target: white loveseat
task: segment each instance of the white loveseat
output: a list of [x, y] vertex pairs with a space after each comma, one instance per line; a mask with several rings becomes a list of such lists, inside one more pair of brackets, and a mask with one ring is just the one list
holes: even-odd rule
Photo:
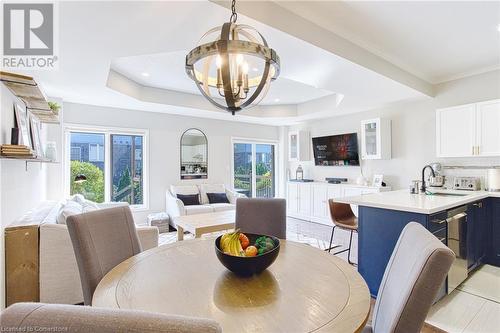
[[[39, 273], [39, 302], [50, 303], [75, 304], [83, 302], [83, 296], [80, 278], [75, 256], [70, 237], [66, 225], [57, 222], [57, 218], [61, 216], [60, 211], [64, 202], [49, 201], [43, 203], [40, 207], [27, 214], [21, 219], [8, 227], [13, 228], [24, 226], [31, 226], [38, 227], [39, 241], [38, 247]], [[138, 235], [143, 251], [158, 246], [158, 238], [159, 232], [157, 227], [142, 227], [137, 227]], [[103, 209], [123, 205], [129, 205], [126, 203], [103, 203], [97, 205], [98, 209]]]
[[[224, 184], [202, 184], [194, 185], [171, 185], [169, 190], [166, 191], [166, 210], [170, 217], [171, 224], [173, 223], [173, 219], [178, 216], [198, 214], [230, 210], [234, 210], [236, 205], [236, 199], [240, 197], [246, 197], [244, 195], [232, 190], [226, 188]], [[185, 205], [181, 200], [177, 198], [177, 194], [186, 195], [191, 195], [195, 194], [199, 196], [200, 205]], [[210, 204], [207, 193], [226, 193], [229, 203], [214, 203]]]

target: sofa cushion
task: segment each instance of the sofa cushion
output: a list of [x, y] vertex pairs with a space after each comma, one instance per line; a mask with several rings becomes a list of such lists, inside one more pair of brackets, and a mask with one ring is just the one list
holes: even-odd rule
[[89, 200], [85, 199], [83, 195], [79, 194], [75, 194], [71, 199], [71, 200], [76, 202], [82, 206], [83, 210], [84, 213], [100, 209], [100, 208], [97, 203], [94, 202]]
[[200, 205], [199, 199], [199, 195], [197, 194], [193, 194], [187, 195], [177, 194], [177, 198], [181, 200], [183, 202], [184, 206], [199, 205]]
[[213, 209], [212, 205], [194, 205], [192, 206], [185, 206], [185, 211], [186, 215], [192, 215], [197, 214], [210, 213], [214, 211], [214, 207]]
[[213, 203], [215, 204], [210, 204], [210, 205], [213, 209], [214, 212], [224, 211], [231, 210], [235, 210], [235, 206], [236, 207], [234, 204], [226, 203]]
[[226, 194], [227, 193], [206, 193], [210, 204], [221, 203], [230, 203]]
[[186, 195], [199, 194], [199, 190], [197, 186], [195, 185], [171, 185], [170, 189], [173, 195], [179, 195], [177, 194]]
[[224, 193], [226, 192], [224, 184], [202, 184], [200, 186], [201, 202], [202, 204], [206, 204], [210, 203], [208, 198], [207, 193]]

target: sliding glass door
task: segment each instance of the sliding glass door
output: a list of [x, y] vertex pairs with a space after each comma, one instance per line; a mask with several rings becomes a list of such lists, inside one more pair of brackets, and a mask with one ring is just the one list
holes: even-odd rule
[[276, 155], [276, 145], [271, 143], [256, 143], [240, 141], [235, 141], [233, 144], [233, 184], [236, 191], [251, 197], [274, 198], [276, 190], [276, 165], [275, 161]]

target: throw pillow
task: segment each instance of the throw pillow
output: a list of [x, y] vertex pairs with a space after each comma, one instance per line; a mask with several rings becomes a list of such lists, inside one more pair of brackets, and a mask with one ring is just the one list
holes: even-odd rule
[[207, 196], [210, 204], [219, 203], [230, 203], [227, 197], [226, 193], [207, 193]]
[[194, 205], [200, 205], [199, 199], [199, 195], [197, 194], [185, 195], [177, 194], [177, 198], [181, 200], [185, 206]]
[[57, 223], [60, 224], [66, 224], [66, 220], [69, 216], [83, 213], [83, 207], [75, 201], [69, 200], [64, 204], [63, 204], [59, 210], [57, 217]]

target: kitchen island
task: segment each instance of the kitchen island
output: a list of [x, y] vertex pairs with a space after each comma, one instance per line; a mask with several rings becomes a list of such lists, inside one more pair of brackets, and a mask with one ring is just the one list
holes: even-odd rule
[[[432, 195], [420, 194], [410, 194], [408, 190], [395, 191], [340, 198], [336, 199], [337, 202], [359, 205], [358, 270], [367, 282], [372, 296], [376, 297], [384, 272], [402, 229], [409, 223], [413, 221], [421, 224], [457, 253], [456, 271], [465, 276], [471, 271], [484, 263], [500, 266], [500, 192], [472, 191], [441, 190]], [[454, 216], [461, 218], [464, 222], [448, 226]], [[445, 296], [447, 289], [451, 290], [455, 285], [450, 286], [446, 283], [440, 296]]]

